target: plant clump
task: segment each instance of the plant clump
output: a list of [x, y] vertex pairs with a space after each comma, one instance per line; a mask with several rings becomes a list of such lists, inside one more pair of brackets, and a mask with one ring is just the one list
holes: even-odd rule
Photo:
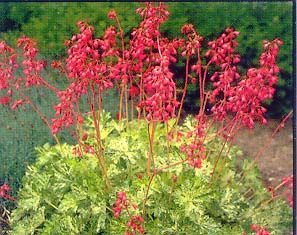
[[[5, 94], [0, 100], [2, 105], [9, 105], [13, 111], [24, 105], [29, 105], [49, 128], [58, 145], [40, 147], [37, 162], [28, 168], [18, 200], [18, 205], [12, 216], [12, 228], [13, 234], [162, 234], [245, 234], [280, 234], [287, 228], [283, 226], [290, 223], [290, 209], [285, 203], [282, 196], [287, 196], [292, 206], [292, 178], [287, 178], [278, 186], [267, 189], [260, 183], [255, 165], [263, 149], [256, 156], [254, 161], [243, 160], [237, 164], [238, 151], [231, 142], [237, 132], [244, 127], [252, 129], [256, 122], [266, 125], [264, 101], [272, 98], [280, 69], [277, 65], [277, 57], [282, 41], [277, 38], [271, 41], [264, 40], [258, 68], [251, 68], [242, 76], [237, 68], [241, 56], [236, 52], [238, 31], [229, 27], [215, 40], [205, 43], [203, 38], [192, 24], [184, 25], [181, 30], [183, 37], [172, 39], [163, 36], [159, 28], [170, 16], [164, 3], [147, 3], [136, 11], [141, 19], [139, 26], [133, 30], [129, 39], [125, 38], [117, 13], [113, 10], [108, 13], [108, 18], [116, 23], [106, 29], [102, 37], [94, 37], [94, 28], [82, 20], [77, 23], [78, 33], [65, 42], [68, 57], [64, 60], [47, 63], [38, 59], [38, 50], [35, 41], [24, 36], [18, 42], [21, 53], [11, 48], [4, 42], [0, 41], [0, 74], [0, 88]], [[54, 117], [46, 117], [30, 99], [29, 91], [33, 88], [48, 88], [56, 95], [58, 102], [53, 108], [55, 112]], [[182, 118], [183, 105], [190, 81], [199, 84], [199, 107], [194, 117]], [[104, 110], [104, 94], [113, 87], [119, 93], [119, 109], [115, 121]], [[49, 64], [68, 80], [68, 85], [64, 90], [53, 86], [41, 73]], [[184, 86], [180, 94], [177, 90], [175, 73], [170, 69], [172, 64], [185, 61]], [[66, 128], [76, 141], [76, 145], [62, 144], [58, 134]], [[281, 128], [292, 113], [291, 111], [281, 122], [274, 134]], [[19, 67], [24, 75], [20, 77], [14, 73]], [[289, 190], [282, 193], [283, 186], [289, 186]]]

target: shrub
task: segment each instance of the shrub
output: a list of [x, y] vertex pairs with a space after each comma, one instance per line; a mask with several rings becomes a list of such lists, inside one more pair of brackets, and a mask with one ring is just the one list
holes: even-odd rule
[[[262, 46], [261, 42], [263, 38], [271, 40], [276, 37], [281, 38], [284, 43], [280, 52], [278, 63], [281, 69], [276, 88], [276, 93], [273, 100], [265, 101], [265, 106], [268, 110], [265, 116], [272, 117], [279, 117], [288, 112], [292, 107], [293, 84], [292, 77], [292, 12], [292, 2], [248, 3], [239, 2], [235, 3], [209, 3], [176, 3], [172, 2], [167, 4], [171, 13], [170, 19], [161, 26], [162, 31], [170, 38], [179, 36], [181, 26], [188, 22], [192, 23], [207, 40], [211, 40], [219, 35], [222, 30], [230, 25], [243, 33], [237, 38], [239, 45], [237, 50], [241, 55], [241, 60], [238, 65], [239, 71], [243, 72], [252, 66], [257, 66], [257, 57], [261, 54]], [[0, 5], [1, 37], [12, 45], [16, 45], [17, 38], [24, 34], [37, 40], [42, 57], [47, 59], [52, 57], [59, 58], [67, 55], [67, 51], [60, 44], [77, 32], [75, 24], [78, 20], [85, 20], [96, 27], [95, 33], [104, 31], [109, 23], [106, 19], [106, 12], [113, 8], [117, 10], [125, 36], [129, 35], [140, 19], [134, 13], [137, 3], [129, 5], [122, 3], [91, 3], [81, 2], [79, 3], [49, 3], [45, 4], [33, 3], [25, 3], [19, 4], [9, 3]], [[15, 193], [18, 188], [26, 167], [35, 161], [34, 147], [49, 142], [54, 142], [41, 122], [30, 110], [23, 108], [21, 112], [10, 114], [8, 109], [0, 109], [1, 120], [0, 137], [0, 153], [2, 164], [0, 168], [0, 177], [3, 182], [9, 182]], [[198, 83], [188, 85], [184, 106], [185, 111], [194, 114], [198, 107]], [[46, 103], [57, 95], [45, 91], [40, 94], [34, 91], [31, 97], [33, 103], [40, 107], [46, 116], [54, 115], [50, 107], [46, 107]], [[181, 58], [177, 64], [171, 64], [171, 69], [175, 74], [177, 88], [181, 90], [184, 80], [184, 62]], [[117, 96], [112, 93], [104, 103], [104, 108], [114, 114], [117, 104]], [[61, 75], [53, 72], [48, 67], [45, 71], [51, 73], [50, 78], [57, 80], [57, 87], [63, 87]], [[15, 126], [15, 118], [21, 124]], [[43, 95], [48, 99], [42, 99]]]
[[[94, 27], [82, 21], [76, 22], [80, 32], [65, 42], [68, 55], [65, 61], [52, 61], [50, 65], [66, 78], [69, 84], [64, 90], [55, 86], [45, 79], [42, 73], [48, 63], [39, 58], [35, 40], [24, 36], [18, 40], [19, 51], [15, 51], [3, 41], [0, 42], [1, 66], [0, 88], [6, 93], [0, 98], [1, 104], [15, 110], [28, 104], [51, 131], [57, 146], [39, 148], [39, 160], [29, 171], [24, 180], [24, 187], [21, 191], [19, 205], [13, 215], [13, 230], [16, 234], [25, 233], [65, 234], [96, 233], [118, 234], [123, 231], [125, 235], [150, 233], [223, 234], [253, 231], [266, 234], [284, 231], [278, 219], [290, 210], [280, 198], [286, 195], [292, 204], [292, 177], [287, 178], [278, 186], [269, 188], [269, 193], [258, 183], [252, 170], [256, 162], [271, 140], [270, 138], [252, 162], [236, 165], [236, 152], [230, 144], [236, 133], [243, 127], [253, 129], [255, 122], [266, 124], [264, 102], [273, 97], [280, 69], [277, 64], [277, 58], [282, 41], [276, 38], [271, 41], [264, 40], [258, 68], [249, 68], [246, 74], [241, 75], [236, 65], [240, 62], [240, 55], [236, 52], [238, 31], [229, 26], [217, 39], [208, 42], [205, 49], [203, 38], [190, 23], [182, 27], [183, 38], [170, 40], [160, 33], [160, 27], [168, 19], [169, 13], [163, 3], [146, 3], [145, 7], [136, 9], [143, 21], [133, 31], [127, 44], [117, 13], [113, 10], [108, 13], [108, 18], [116, 23], [105, 30], [103, 37], [94, 37]], [[47, 116], [30, 100], [30, 90], [44, 88], [55, 94], [59, 101], [54, 107], [55, 113], [54, 119]], [[188, 119], [180, 126], [183, 105], [190, 82], [199, 84], [199, 105], [196, 116]], [[118, 121], [113, 121], [103, 110], [103, 93], [114, 87], [119, 93]], [[177, 63], [177, 54], [185, 59], [185, 81], [181, 97], [178, 97], [174, 74], [170, 65]], [[61, 130], [67, 130], [78, 145], [62, 144], [58, 137]], [[276, 212], [275, 216], [267, 218], [262, 216], [267, 207]], [[273, 134], [272, 138], [291, 115], [292, 110], [282, 121]], [[22, 77], [15, 76], [18, 69], [22, 70]], [[288, 190], [278, 191], [284, 186], [288, 186]]]
[[[145, 121], [131, 121], [127, 127], [126, 122], [110, 120], [109, 114], [104, 114], [102, 118], [102, 139], [106, 150], [105, 155], [108, 162], [108, 176], [112, 182], [112, 190], [107, 191], [96, 158], [91, 154], [84, 154], [80, 158], [73, 153], [73, 149], [79, 146], [63, 145], [50, 147], [49, 145], [39, 148], [37, 162], [29, 168], [24, 178], [19, 196], [18, 206], [13, 215], [12, 220], [13, 234], [123, 234], [126, 229], [126, 225], [131, 215], [141, 214], [145, 221], [144, 228], [147, 234], [241, 234], [245, 231], [250, 233], [250, 224], [259, 224], [268, 228], [271, 234], [282, 234], [291, 227], [291, 211], [282, 199], [277, 199], [265, 206], [265, 201], [269, 200], [270, 195], [261, 182], [258, 170], [254, 167], [246, 179], [241, 182], [235, 160], [242, 154], [237, 147], [231, 147], [230, 151], [224, 155], [225, 164], [210, 182], [214, 162], [212, 158], [208, 158], [201, 169], [194, 170], [186, 163], [164, 170], [156, 175], [148, 193], [146, 188], [150, 181], [143, 171], [146, 165], [146, 155], [148, 151], [148, 133]], [[154, 148], [155, 163], [156, 169], [184, 158], [179, 151], [179, 142], [171, 142], [170, 152], [167, 148], [167, 131], [164, 125], [160, 124], [156, 128], [156, 136]], [[119, 219], [114, 217], [112, 209], [116, 201], [118, 192], [126, 192], [129, 203], [129, 214], [124, 208]], [[212, 155], [218, 155], [222, 144], [221, 140], [215, 139], [211, 141], [206, 141], [206, 151], [212, 151]], [[88, 136], [87, 144], [96, 143], [94, 126], [90, 117], [86, 124], [85, 129]], [[194, 129], [195, 119], [189, 116], [179, 130], [183, 132], [187, 132]], [[244, 169], [250, 164], [246, 159], [239, 167]], [[143, 205], [143, 197], [147, 197], [145, 209]]]

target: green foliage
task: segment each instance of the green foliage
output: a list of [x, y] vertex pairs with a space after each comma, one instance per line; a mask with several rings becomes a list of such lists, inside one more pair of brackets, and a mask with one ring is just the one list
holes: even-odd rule
[[110, 25], [116, 23], [107, 18], [107, 13], [112, 9], [116, 9], [119, 15], [124, 32], [126, 33], [134, 27], [137, 26], [137, 21], [139, 18], [134, 12], [137, 5], [133, 3], [124, 5], [120, 3], [83, 3], [79, 2], [65, 3], [45, 3], [44, 4], [36, 3], [9, 4], [6, 8], [7, 18], [15, 22], [19, 27], [10, 31], [3, 33], [1, 37], [15, 45], [16, 38], [24, 34], [37, 40], [42, 54], [52, 57], [60, 57], [61, 55], [65, 55], [67, 49], [63, 46], [64, 42], [77, 32], [76, 22], [83, 20], [94, 26], [96, 29], [97, 34], [101, 36], [103, 31]]
[[40, 234], [80, 234], [79, 231], [85, 231], [87, 235], [89, 231], [98, 231], [104, 228], [104, 222], [106, 218], [106, 203], [103, 186], [96, 159], [91, 157], [87, 157], [82, 160], [73, 157], [71, 147], [66, 145], [52, 147], [46, 145], [38, 150], [39, 158], [35, 164], [29, 168], [23, 182], [23, 188], [19, 196], [21, 199], [14, 214], [13, 221], [15, 234], [32, 234], [34, 231]]
[[[143, 202], [149, 182], [148, 177], [143, 174], [146, 169], [146, 160], [148, 152], [148, 130], [145, 121], [131, 121], [127, 127], [125, 121], [119, 121], [111, 120], [110, 114], [104, 112], [101, 116], [101, 126], [102, 139], [105, 150], [104, 154], [108, 167], [108, 176], [112, 183], [112, 189], [108, 190], [105, 186], [96, 158], [91, 154], [85, 154], [81, 158], [73, 155], [73, 146], [66, 144], [51, 147], [47, 145], [38, 149], [38, 157], [36, 163], [30, 166], [22, 182], [22, 187], [19, 194], [18, 205], [12, 216], [12, 234], [123, 234], [128, 217], [124, 212], [119, 219], [115, 219], [112, 214], [111, 209], [116, 199], [117, 192], [125, 191], [129, 200], [139, 206], [138, 213], [143, 210]], [[194, 170], [185, 163], [165, 170], [159, 173], [154, 177], [148, 195], [145, 207], [145, 222], [144, 226], [147, 234], [208, 234], [212, 235], [237, 234], [248, 232], [250, 224], [256, 223], [269, 228], [272, 234], [283, 234], [291, 225], [291, 210], [282, 199], [278, 199], [260, 208], [258, 204], [270, 198], [269, 194], [263, 186], [259, 177], [259, 173], [255, 167], [244, 180], [240, 182], [236, 160], [242, 153], [238, 148], [232, 146], [229, 152], [222, 155], [225, 162], [225, 167], [219, 160], [218, 169], [211, 180], [214, 161], [223, 143], [218, 139], [207, 141], [206, 151], [211, 155], [204, 163], [202, 169]], [[156, 128], [154, 150], [155, 168], [179, 161], [185, 157], [177, 150], [181, 142], [172, 142], [168, 149], [166, 138], [167, 128], [159, 123]], [[89, 136], [85, 143], [96, 148], [94, 137], [95, 132], [91, 118], [87, 118], [85, 129]], [[195, 122], [190, 116], [179, 129], [184, 131], [193, 128]], [[253, 198], [249, 200], [243, 195], [249, 188], [256, 192]], [[249, 163], [246, 159], [241, 166], [244, 170]], [[176, 181], [171, 180], [173, 176], [177, 177]], [[172, 128], [169, 122], [168, 129]]]

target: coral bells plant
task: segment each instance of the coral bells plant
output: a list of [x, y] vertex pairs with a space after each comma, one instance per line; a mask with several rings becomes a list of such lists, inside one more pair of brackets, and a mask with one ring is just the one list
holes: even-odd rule
[[[290, 209], [285, 203], [284, 197], [292, 204], [292, 197], [288, 192], [276, 193], [283, 186], [287, 186], [292, 190], [292, 177], [286, 179], [278, 186], [265, 189], [257, 177], [255, 165], [265, 148], [258, 152], [254, 161], [244, 160], [238, 165], [236, 158], [241, 152], [230, 142], [241, 128], [253, 128], [256, 122], [266, 124], [265, 114], [266, 110], [262, 105], [263, 101], [272, 98], [280, 69], [277, 65], [277, 55], [282, 44], [281, 40], [263, 41], [263, 52], [260, 56], [258, 68], [251, 68], [244, 74], [239, 73], [237, 66], [240, 62], [240, 55], [236, 52], [238, 31], [229, 27], [216, 39], [207, 43], [192, 24], [181, 27], [182, 38], [169, 39], [163, 36], [160, 30], [161, 25], [168, 20], [170, 14], [163, 3], [147, 3], [136, 10], [142, 22], [132, 32], [130, 38], [126, 39], [120, 23], [120, 18], [114, 10], [108, 12], [108, 19], [115, 24], [107, 27], [102, 37], [95, 37], [94, 27], [83, 21], [77, 23], [78, 33], [65, 42], [67, 56], [66, 60], [46, 62], [39, 59], [37, 43], [24, 35], [18, 42], [19, 50], [15, 51], [4, 42], [0, 41], [0, 89], [5, 93], [0, 99], [2, 105], [9, 105], [13, 111], [23, 105], [30, 105], [49, 128], [57, 142], [57, 146], [39, 148], [37, 162], [29, 168], [19, 195], [18, 207], [13, 214], [12, 225], [14, 234], [137, 234], [248, 234], [280, 234], [286, 229], [280, 221], [281, 216], [290, 225]], [[46, 117], [29, 97], [31, 87], [50, 89], [56, 96], [59, 102], [53, 106], [54, 117]], [[199, 84], [199, 109], [194, 117], [181, 117], [189, 82]], [[112, 120], [109, 114], [104, 111], [104, 95], [110, 89], [118, 90], [119, 106], [117, 120]], [[63, 89], [53, 86], [42, 73], [49, 65], [68, 80], [68, 86]], [[183, 91], [177, 92], [175, 75], [170, 67], [180, 60], [185, 62]], [[66, 128], [76, 141], [76, 145], [62, 144], [59, 140], [59, 132]], [[291, 111], [277, 128], [272, 137], [276, 134], [292, 114]], [[16, 76], [16, 70], [22, 70], [22, 76]], [[271, 217], [266, 215], [272, 210], [276, 213]], [[210, 113], [205, 109], [211, 105]], [[4, 190], [4, 198], [9, 199]]]

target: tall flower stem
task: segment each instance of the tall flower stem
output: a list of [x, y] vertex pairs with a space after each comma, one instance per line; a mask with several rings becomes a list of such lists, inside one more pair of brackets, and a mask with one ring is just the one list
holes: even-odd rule
[[121, 85], [120, 92], [119, 107], [119, 118], [118, 116], [119, 120], [121, 120], [122, 116], [122, 112], [123, 98], [124, 88], [122, 83]]
[[204, 112], [206, 106], [208, 95], [205, 96], [205, 83], [209, 66], [211, 63], [211, 61], [209, 61], [205, 67], [203, 75], [203, 77], [202, 78], [201, 63], [200, 54], [200, 50], [198, 50], [198, 55], [200, 67], [199, 69], [200, 91], [200, 104], [199, 115], [202, 115]]
[[[93, 99], [94, 102], [92, 104], [92, 98], [88, 91], [88, 98], [89, 104], [91, 111], [94, 123], [96, 134], [96, 139], [98, 147], [98, 151], [96, 151], [96, 156], [101, 169], [105, 179], [106, 185], [109, 191], [110, 188], [111, 190], [111, 183], [108, 177], [106, 165], [105, 160], [103, 154], [103, 148], [101, 140], [100, 125], [100, 120], [97, 120], [97, 117], [94, 105], [95, 100], [96, 97], [94, 89], [92, 89]], [[100, 119], [100, 115], [99, 113], [99, 117]]]
[[[124, 35], [119, 19], [117, 15], [115, 15], [115, 17], [120, 33], [121, 41], [122, 53], [122, 57], [123, 63], [125, 60], [124, 51], [125, 47], [124, 40]], [[125, 96], [127, 89], [125, 84], [124, 86], [122, 82], [121, 84], [120, 101], [119, 100], [120, 105], [119, 110], [119, 120], [121, 120], [122, 116], [122, 110], [123, 100], [124, 90], [125, 92]], [[127, 110], [126, 111], [126, 117], [128, 120], [128, 117]], [[127, 104], [126, 106], [126, 108], [127, 108]], [[127, 103], [127, 99], [126, 102]]]
[[183, 105], [187, 90], [188, 85], [189, 69], [189, 61], [190, 59], [188, 55], [186, 62], [186, 69], [185, 82], [183, 90], [182, 98], [180, 104], [176, 121], [176, 123], [177, 125], [180, 119], [182, 109]]
[[154, 137], [155, 127], [156, 123], [153, 121], [151, 125], [152, 127], [150, 130], [150, 122], [148, 125], [148, 129], [149, 145], [149, 149], [147, 163], [147, 174], [150, 175], [151, 175], [151, 170], [152, 164], [154, 167], [154, 163], [153, 148]]
[[125, 84], [125, 89], [124, 87], [125, 91], [125, 106], [126, 114], [126, 118], [127, 128], [128, 126], [129, 118], [129, 114], [128, 101], [128, 97], [127, 84]]
[[150, 188], [154, 178], [155, 174], [151, 174], [153, 175], [150, 175], [148, 185], [145, 192], [145, 196], [143, 202], [143, 216], [145, 213], [146, 203], [148, 199], [148, 196]]
[[231, 134], [237, 123], [238, 122], [234, 122], [231, 127], [229, 131], [228, 132], [227, 137], [222, 146], [218, 156], [216, 159], [216, 161], [215, 161], [212, 173], [210, 181], [210, 183], [212, 183], [216, 169], [218, 163], [222, 155], [222, 153], [226, 145], [230, 138]]

